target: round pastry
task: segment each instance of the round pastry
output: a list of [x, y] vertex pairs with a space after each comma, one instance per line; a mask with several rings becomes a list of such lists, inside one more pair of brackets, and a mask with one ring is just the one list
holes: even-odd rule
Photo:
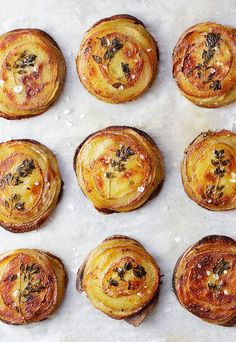
[[227, 130], [220, 130], [222, 131], [214, 132], [210, 131], [202, 133], [189, 145], [185, 151], [185, 155], [181, 166], [182, 178], [185, 191], [189, 197], [201, 206], [210, 210], [218, 211], [221, 210], [228, 210], [236, 208], [236, 134]]
[[0, 255], [0, 319], [4, 322], [10, 324], [20, 325], [29, 323], [42, 321], [52, 315], [59, 306], [64, 296], [65, 290], [67, 283], [67, 276], [63, 265], [60, 259], [49, 253], [33, 249], [17, 249], [19, 250], [10, 251]]
[[45, 146], [36, 141], [30, 140], [12, 140], [0, 144], [0, 225], [4, 228], [12, 232], [17, 233], [29, 231], [37, 229], [48, 217], [55, 207], [58, 201], [62, 186], [62, 182], [56, 158], [50, 150]]
[[236, 30], [231, 28], [222, 26], [214, 23], [201, 23], [190, 28], [184, 32], [177, 43], [173, 53], [173, 76], [182, 94], [192, 102], [198, 106], [211, 108], [218, 107], [229, 104], [236, 99]]
[[134, 17], [127, 15], [117, 15], [98, 21], [84, 36], [76, 62], [78, 74], [82, 83], [87, 89], [92, 94], [101, 100], [112, 103], [121, 103], [134, 100], [150, 87], [157, 74], [158, 64], [158, 50], [156, 42], [146, 29], [143, 23]]
[[104, 213], [121, 212], [134, 210], [142, 205], [152, 196], [157, 193], [164, 179], [164, 169], [162, 156], [154, 141], [144, 132], [134, 128], [123, 126], [112, 126], [99, 131], [89, 136], [77, 149], [74, 160], [74, 168], [77, 176], [78, 182], [83, 192], [94, 205], [96, 209]]
[[173, 276], [173, 287], [176, 295], [181, 305], [193, 314], [210, 323], [227, 326], [233, 326], [236, 322], [236, 241], [226, 236], [212, 235], [204, 238], [186, 250], [177, 262]]
[[20, 119], [34, 116], [45, 112], [50, 105], [57, 99], [62, 89], [64, 82], [66, 69], [64, 58], [56, 42], [46, 33], [37, 29], [19, 29], [6, 33], [0, 37], [0, 116], [9, 119]]
[[115, 319], [124, 319], [130, 324], [137, 326], [142, 322], [156, 304], [158, 298], [160, 285], [160, 270], [150, 254], [146, 251], [142, 245], [135, 240], [126, 236], [114, 235], [106, 239], [89, 254], [79, 269], [77, 277], [77, 290], [80, 292], [85, 291], [92, 304], [98, 309], [107, 315]]

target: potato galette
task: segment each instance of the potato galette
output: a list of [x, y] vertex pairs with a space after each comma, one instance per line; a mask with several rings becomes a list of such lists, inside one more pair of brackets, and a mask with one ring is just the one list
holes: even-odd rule
[[188, 196], [201, 206], [211, 210], [219, 211], [220, 210], [227, 210], [236, 208], [236, 134], [228, 130], [203, 132], [187, 147], [181, 167], [182, 177], [184, 188]]
[[42, 321], [52, 315], [59, 306], [64, 296], [67, 283], [67, 276], [63, 265], [60, 259], [49, 253], [38, 250], [30, 249], [19, 249], [0, 254], [0, 319], [4, 322], [10, 324], [21, 325], [29, 323]]
[[164, 171], [163, 160], [160, 152], [154, 141], [144, 132], [131, 127], [119, 126], [112, 126], [99, 131], [89, 136], [77, 149], [74, 160], [74, 168], [77, 176], [78, 182], [83, 192], [94, 205], [97, 210], [106, 213], [130, 211], [142, 206], [152, 195], [157, 192], [164, 179]]
[[160, 270], [150, 254], [137, 241], [126, 236], [116, 235], [107, 238], [90, 253], [78, 271], [77, 282], [77, 288], [79, 292], [85, 291], [94, 306], [109, 316], [116, 319], [124, 319], [132, 325], [137, 326], [142, 322], [152, 309], [157, 302], [160, 286]]
[[48, 148], [38, 142], [31, 140], [12, 140], [0, 144], [0, 225], [11, 232], [17, 233], [29, 231], [36, 229], [45, 221], [56, 206], [61, 191], [62, 183], [59, 169], [56, 158]]
[[143, 23], [134, 17], [127, 15], [116, 15], [109, 18], [103, 19], [94, 25], [84, 36], [76, 62], [78, 74], [82, 83], [86, 87], [89, 92], [105, 102], [118, 103], [134, 100], [150, 87], [157, 74], [158, 62], [158, 50], [156, 42], [146, 29]]
[[227, 236], [211, 235], [204, 238], [186, 250], [186, 252], [181, 256], [176, 265], [173, 276], [173, 285], [175, 293], [181, 305], [193, 314], [210, 323], [227, 326], [235, 325], [236, 321], [236, 242]]
[[192, 102], [198, 106], [211, 108], [218, 107], [229, 104], [236, 99], [236, 30], [231, 28], [208, 22], [195, 25], [186, 30], [180, 38], [173, 52], [173, 76], [182, 94]]
[[64, 58], [56, 42], [46, 33], [37, 29], [18, 29], [4, 34], [0, 38], [0, 116], [9, 119], [20, 119], [34, 116], [43, 113], [57, 98], [61, 92], [64, 83], [66, 70]]

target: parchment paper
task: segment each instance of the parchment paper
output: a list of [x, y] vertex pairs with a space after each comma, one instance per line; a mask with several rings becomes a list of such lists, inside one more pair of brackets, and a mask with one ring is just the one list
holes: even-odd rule
[[[12, 122], [0, 119], [0, 141], [12, 138], [29, 138], [38, 140], [56, 152], [65, 184], [63, 197], [52, 216], [40, 230], [34, 232], [15, 235], [0, 228], [0, 252], [21, 247], [38, 248], [52, 252], [62, 258], [68, 270], [69, 283], [65, 299], [59, 310], [52, 318], [40, 323], [17, 327], [0, 323], [0, 342], [30, 341], [39, 342], [111, 342], [128, 341], [163, 342], [236, 341], [236, 328], [223, 328], [205, 323], [182, 308], [177, 301], [171, 287], [172, 270], [177, 259], [188, 246], [208, 234], [226, 234], [236, 239], [236, 211], [226, 212], [211, 212], [201, 208], [187, 198], [182, 187], [179, 168], [184, 149], [201, 131], [221, 128], [234, 129], [236, 120], [236, 103], [217, 109], [202, 109], [192, 104], [181, 95], [171, 75], [171, 57], [173, 48], [181, 33], [190, 26], [203, 21], [212, 21], [236, 27], [236, 1], [204, 0], [77, 0], [0, 0], [0, 34], [15, 28], [28, 27], [39, 28], [49, 33], [57, 42], [63, 51], [67, 64], [67, 77], [64, 91], [54, 106], [44, 114], [35, 118]], [[98, 213], [80, 191], [73, 171], [72, 160], [76, 148], [87, 135], [109, 125], [130, 125], [144, 130], [154, 138], [165, 158], [166, 174], [164, 185], [159, 195], [143, 207], [134, 212], [104, 216]], [[159, 75], [156, 81], [148, 92], [139, 99], [129, 104], [119, 105], [107, 104], [96, 99], [85, 90], [78, 79], [74, 62], [83, 35], [87, 29], [99, 19], [121, 13], [131, 14], [142, 20], [158, 42], [160, 53]], [[75, 289], [75, 280], [77, 268], [89, 251], [107, 236], [114, 234], [126, 234], [139, 240], [152, 254], [159, 264], [164, 275], [159, 302], [155, 310], [142, 324], [139, 328], [135, 328], [122, 321], [113, 320], [93, 308], [86, 296], [78, 294]]]

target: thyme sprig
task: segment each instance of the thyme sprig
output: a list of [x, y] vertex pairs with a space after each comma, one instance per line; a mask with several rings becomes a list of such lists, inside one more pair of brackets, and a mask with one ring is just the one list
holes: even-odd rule
[[224, 258], [221, 258], [214, 267], [213, 269], [213, 273], [218, 275], [218, 276], [222, 275], [223, 272], [230, 269], [231, 268], [229, 264], [229, 262], [225, 261]]
[[211, 159], [211, 164], [215, 167], [214, 171], [214, 175], [218, 177], [218, 180], [217, 184], [213, 185], [207, 185], [206, 188], [206, 198], [211, 201], [215, 202], [219, 200], [224, 194], [223, 189], [224, 191], [225, 186], [219, 184], [219, 180], [224, 177], [226, 170], [225, 166], [226, 167], [229, 163], [229, 159], [225, 159], [225, 152], [224, 148], [219, 150], [214, 150], [214, 155], [215, 159]]
[[203, 83], [209, 83], [210, 81], [209, 88], [210, 89], [214, 88], [214, 92], [221, 89], [221, 84], [220, 80], [216, 80], [212, 81], [215, 75], [215, 71], [211, 72], [208, 76], [206, 75], [208, 70], [212, 68], [210, 64], [210, 62], [213, 58], [215, 54], [217, 48], [219, 47], [220, 43], [220, 33], [208, 33], [206, 36], [205, 44], [205, 48], [202, 53], [202, 58], [203, 62], [197, 64], [196, 68], [198, 72], [197, 73], [198, 77], [203, 80]]
[[116, 152], [116, 158], [112, 159], [111, 158], [110, 165], [113, 170], [113, 172], [106, 172], [106, 177], [109, 178], [115, 178], [114, 171], [120, 172], [122, 172], [126, 170], [126, 168], [125, 164], [129, 158], [135, 154], [135, 152], [129, 147], [131, 146], [126, 147], [122, 145]]

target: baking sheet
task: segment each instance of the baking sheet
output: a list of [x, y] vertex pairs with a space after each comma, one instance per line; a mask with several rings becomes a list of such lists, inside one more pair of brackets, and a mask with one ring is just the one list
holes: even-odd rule
[[[1, 141], [13, 138], [29, 138], [38, 140], [48, 146], [56, 153], [65, 185], [63, 197], [53, 215], [39, 231], [16, 235], [0, 229], [0, 252], [21, 247], [38, 248], [52, 252], [62, 258], [68, 270], [69, 283], [65, 299], [60, 309], [52, 318], [40, 323], [23, 326], [10, 326], [0, 323], [0, 342], [16, 341], [53, 342], [132, 341], [169, 342], [232, 341], [236, 341], [236, 329], [220, 327], [208, 324], [189, 313], [180, 306], [172, 291], [171, 282], [173, 268], [178, 257], [192, 243], [209, 234], [226, 234], [236, 239], [236, 211], [226, 212], [210, 212], [201, 208], [186, 197], [181, 184], [179, 165], [185, 147], [203, 130], [224, 128], [236, 130], [236, 102], [226, 107], [212, 110], [198, 108], [181, 96], [171, 76], [171, 56], [174, 45], [182, 32], [190, 26], [203, 21], [214, 21], [235, 27], [236, 1], [204, 0], [102, 0], [40, 0], [0, 0], [0, 34], [15, 28], [28, 27], [39, 28], [49, 33], [57, 42], [61, 48], [66, 59], [68, 72], [64, 91], [54, 106], [41, 116], [19, 121], [8, 121], [0, 119]], [[158, 196], [143, 207], [134, 212], [104, 216], [96, 212], [78, 188], [73, 170], [72, 161], [76, 147], [89, 134], [108, 125], [130, 125], [144, 130], [153, 137], [163, 153], [165, 159], [166, 177], [163, 188]], [[142, 20], [158, 42], [160, 53], [159, 75], [157, 80], [146, 94], [132, 103], [121, 105], [113, 105], [102, 102], [91, 96], [82, 86], [77, 76], [74, 61], [84, 32], [99, 19], [119, 13], [131, 14]], [[139, 328], [135, 328], [122, 321], [113, 320], [93, 308], [86, 296], [78, 294], [75, 289], [75, 280], [77, 268], [87, 253], [107, 236], [114, 234], [126, 234], [139, 240], [152, 254], [159, 264], [164, 275], [159, 302], [153, 312], [142, 324]]]

